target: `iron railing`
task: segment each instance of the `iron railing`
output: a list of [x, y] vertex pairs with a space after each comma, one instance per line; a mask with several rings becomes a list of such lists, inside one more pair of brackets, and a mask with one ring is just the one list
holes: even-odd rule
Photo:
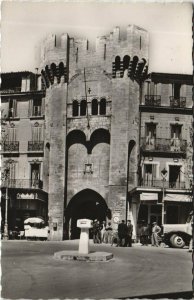
[[29, 189], [27, 188], [34, 189], [41, 189], [43, 188], [43, 184], [41, 180], [37, 180], [21, 179], [6, 179], [1, 181], [1, 187], [14, 188], [18, 188]]
[[177, 181], [176, 182], [170, 181], [165, 181], [159, 180], [152, 179], [148, 180], [143, 180], [140, 182], [140, 186], [151, 187], [166, 188], [181, 189], [185, 189], [185, 182]]
[[170, 106], [173, 107], [178, 108], [182, 108], [186, 107], [186, 97], [179, 97], [177, 100], [174, 96], [170, 96]]
[[145, 95], [145, 105], [150, 106], [161, 106], [161, 95]]
[[19, 152], [19, 141], [5, 141], [3, 144], [3, 152]]
[[38, 151], [36, 152], [43, 151], [44, 149], [44, 142], [42, 141], [36, 141], [38, 142], [32, 141], [28, 141], [28, 151], [30, 152], [34, 152]]
[[168, 139], [160, 138], [156, 138], [144, 137], [142, 138], [141, 139], [141, 149], [145, 151], [154, 151], [173, 152], [186, 152], [187, 145], [187, 141], [185, 140], [180, 139], [176, 138]]

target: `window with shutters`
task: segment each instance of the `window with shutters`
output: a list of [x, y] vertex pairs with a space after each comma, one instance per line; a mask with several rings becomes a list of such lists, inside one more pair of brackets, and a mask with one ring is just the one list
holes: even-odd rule
[[154, 186], [156, 177], [156, 165], [154, 164], [144, 164], [144, 175], [143, 177], [144, 181], [144, 185], [147, 186]]
[[12, 125], [11, 123], [9, 128], [8, 126], [8, 140], [9, 142], [13, 142], [16, 141], [16, 129], [15, 124], [12, 123]]
[[9, 99], [9, 107], [8, 116], [9, 118], [13, 118], [17, 116], [17, 100], [15, 99]]
[[147, 123], [146, 126], [146, 149], [155, 149], [156, 137], [156, 124], [152, 123]]
[[32, 128], [32, 141], [34, 142], [38, 142], [43, 140], [42, 133], [42, 127], [43, 126], [39, 125], [39, 123], [35, 123]]
[[179, 151], [180, 149], [181, 143], [182, 125], [178, 124], [171, 124], [171, 151]]
[[32, 163], [31, 166], [31, 186], [37, 188], [39, 187], [40, 175], [40, 163]]

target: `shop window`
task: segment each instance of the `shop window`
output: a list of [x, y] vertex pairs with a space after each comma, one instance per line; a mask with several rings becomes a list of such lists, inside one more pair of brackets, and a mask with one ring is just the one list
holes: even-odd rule
[[169, 224], [178, 224], [179, 222], [179, 210], [177, 205], [167, 205], [166, 210], [166, 223]]
[[98, 103], [97, 99], [93, 99], [92, 102], [92, 115], [98, 115]]
[[72, 111], [72, 115], [74, 116], [78, 116], [79, 110], [79, 108], [78, 101], [76, 100], [73, 101]]

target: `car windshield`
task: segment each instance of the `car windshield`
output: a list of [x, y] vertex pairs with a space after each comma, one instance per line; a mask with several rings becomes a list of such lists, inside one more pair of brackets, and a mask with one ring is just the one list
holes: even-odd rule
[[189, 223], [192, 222], [193, 218], [193, 215], [189, 215], [187, 219], [187, 222], [185, 223]]

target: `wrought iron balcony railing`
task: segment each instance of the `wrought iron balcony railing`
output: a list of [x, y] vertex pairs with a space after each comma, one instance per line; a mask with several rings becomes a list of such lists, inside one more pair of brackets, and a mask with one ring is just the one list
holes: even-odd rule
[[141, 138], [141, 149], [144, 151], [153, 151], [172, 152], [186, 152], [187, 145], [187, 141], [185, 140], [180, 139], [176, 138], [168, 139], [161, 138], [157, 138], [143, 137], [145, 138]]
[[139, 184], [142, 186], [147, 187], [152, 187], [163, 188], [164, 185], [164, 188], [182, 189], [185, 189], [185, 182], [175, 181], [177, 182], [169, 181], [164, 181], [164, 182], [161, 180], [149, 179], [151, 180], [141, 180], [143, 181]]
[[9, 153], [14, 152], [19, 152], [19, 141], [5, 141], [3, 144], [3, 152], [11, 152]]
[[186, 97], [179, 97], [177, 100], [174, 96], [170, 96], [170, 106], [173, 107], [178, 108], [182, 108], [186, 107]]
[[145, 95], [145, 105], [150, 106], [161, 106], [161, 96], [159, 95]]
[[35, 142], [36, 141], [28, 141], [28, 151], [31, 152], [43, 152], [44, 148], [44, 143], [43, 141], [39, 141]]
[[1, 185], [1, 187], [11, 188], [15, 188], [32, 189], [41, 189], [43, 188], [43, 184], [41, 180], [37, 180], [19, 179], [5, 179], [7, 180], [2, 180]]

